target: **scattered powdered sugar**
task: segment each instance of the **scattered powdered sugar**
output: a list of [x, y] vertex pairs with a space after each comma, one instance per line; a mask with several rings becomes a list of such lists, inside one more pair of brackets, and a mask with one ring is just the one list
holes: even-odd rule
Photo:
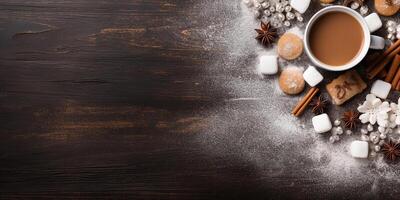
[[[211, 154], [228, 155], [252, 164], [258, 169], [260, 174], [267, 174], [275, 176], [297, 172], [297, 177], [306, 177], [313, 176], [318, 177], [322, 185], [332, 185], [332, 191], [346, 190], [346, 188], [337, 189], [342, 185], [351, 188], [356, 188], [366, 184], [372, 194], [381, 191], [379, 181], [400, 181], [400, 165], [387, 165], [381, 156], [368, 159], [355, 159], [350, 156], [349, 149], [350, 143], [360, 137], [360, 133], [355, 133], [351, 136], [346, 135], [340, 142], [333, 144], [328, 143], [329, 134], [318, 134], [314, 133], [311, 123], [312, 114], [308, 112], [300, 118], [293, 117], [290, 113], [291, 109], [299, 100], [301, 96], [287, 96], [280, 91], [278, 84], [278, 76], [262, 76], [256, 69], [257, 57], [261, 55], [276, 55], [276, 46], [269, 49], [263, 47], [253, 38], [257, 35], [253, 28], [258, 28], [259, 24], [252, 14], [240, 1], [224, 0], [214, 1], [210, 0], [205, 3], [197, 5], [196, 9], [204, 10], [200, 20], [209, 21], [211, 25], [201, 30], [205, 39], [204, 48], [217, 53], [215, 59], [211, 60], [207, 69], [213, 76], [217, 71], [224, 74], [215, 75], [212, 85], [222, 89], [227, 98], [221, 107], [202, 113], [207, 116], [208, 129], [198, 137], [205, 150]], [[301, 67], [308, 65], [308, 58], [304, 54], [295, 61], [289, 62], [279, 59], [279, 66], [281, 70], [290, 65]], [[288, 30], [302, 37], [302, 29], [296, 27]], [[344, 109], [334, 107], [332, 116], [337, 117]], [[356, 107], [356, 103], [348, 105]], [[332, 122], [337, 118], [331, 118]]]

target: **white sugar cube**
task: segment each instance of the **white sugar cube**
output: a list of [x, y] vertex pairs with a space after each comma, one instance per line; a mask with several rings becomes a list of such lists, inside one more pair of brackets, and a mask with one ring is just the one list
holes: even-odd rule
[[317, 133], [322, 133], [330, 131], [332, 129], [332, 125], [330, 120], [327, 114], [325, 113], [323, 114], [322, 114], [315, 116], [312, 118], [312, 122], [314, 129]]
[[382, 22], [380, 18], [377, 13], [373, 13], [371, 14], [366, 17], [365, 16], [365, 20], [368, 26], [370, 32], [373, 32], [377, 30], [382, 27]]
[[385, 39], [381, 37], [377, 36], [371, 35], [371, 42], [370, 47], [371, 49], [375, 49], [379, 50], [384, 49], [385, 45]]
[[302, 14], [305, 13], [308, 8], [310, 4], [311, 0], [291, 0], [290, 2], [290, 6], [297, 11]]
[[323, 80], [323, 76], [321, 74], [315, 67], [311, 66], [310, 66], [304, 71], [303, 76], [304, 80], [312, 87], [316, 86], [319, 83]]
[[258, 71], [262, 74], [269, 75], [276, 74], [278, 71], [278, 67], [277, 56], [269, 55], [262, 55], [264, 56], [260, 56], [259, 59]]
[[368, 157], [368, 153], [369, 149], [368, 142], [364, 141], [353, 141], [351, 144], [350, 149], [351, 155], [356, 158], [366, 158]]
[[371, 93], [378, 97], [382, 99], [386, 99], [391, 89], [391, 84], [381, 80], [376, 80], [373, 84], [371, 88]]

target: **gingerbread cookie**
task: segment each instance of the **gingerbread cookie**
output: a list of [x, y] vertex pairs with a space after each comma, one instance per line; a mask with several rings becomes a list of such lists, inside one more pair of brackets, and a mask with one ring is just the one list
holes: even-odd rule
[[375, 0], [374, 3], [375, 9], [380, 15], [387, 16], [391, 16], [395, 14], [399, 11], [400, 7], [399, 5], [397, 5], [393, 2], [392, 1], [394, 0]]
[[326, 86], [326, 88], [328, 92], [332, 99], [333, 104], [337, 105], [341, 105], [356, 95], [362, 92], [367, 86], [365, 82], [364, 82], [356, 71], [352, 70], [351, 70], [339, 76]]
[[279, 39], [278, 44], [278, 52], [279, 56], [287, 60], [293, 60], [297, 58], [302, 54], [303, 50], [303, 44], [302, 39], [298, 36], [292, 33], [286, 33]]
[[303, 91], [305, 86], [305, 82], [302, 74], [303, 74], [301, 69], [297, 67], [291, 66], [283, 70], [279, 78], [279, 85], [282, 91], [287, 94], [292, 95], [298, 94], [302, 92]]

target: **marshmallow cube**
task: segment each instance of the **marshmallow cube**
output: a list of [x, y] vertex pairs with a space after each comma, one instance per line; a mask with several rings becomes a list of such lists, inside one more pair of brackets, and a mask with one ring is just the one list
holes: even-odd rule
[[319, 83], [323, 80], [323, 76], [321, 74], [315, 67], [311, 66], [310, 66], [304, 71], [303, 76], [304, 80], [312, 87], [316, 86]]
[[290, 0], [290, 6], [297, 11], [302, 14], [305, 13], [308, 8], [310, 4], [311, 0]]
[[259, 62], [258, 69], [261, 74], [269, 75], [276, 74], [278, 71], [278, 67], [277, 56], [272, 56], [264, 55], [259, 57]]
[[330, 120], [327, 114], [325, 113], [323, 114], [322, 114], [315, 116], [312, 118], [312, 122], [314, 129], [317, 133], [322, 133], [330, 131], [332, 129], [332, 125]]
[[357, 158], [366, 158], [368, 157], [368, 153], [369, 149], [368, 142], [364, 141], [354, 141], [351, 143], [350, 150], [352, 157]]
[[370, 47], [371, 49], [375, 49], [379, 50], [384, 49], [385, 45], [385, 39], [381, 37], [377, 36], [371, 35], [371, 42]]
[[371, 88], [371, 93], [378, 97], [382, 99], [386, 99], [391, 89], [391, 84], [381, 80], [376, 80], [373, 84]]
[[380, 18], [377, 13], [373, 13], [371, 14], [366, 17], [365, 16], [365, 20], [368, 26], [370, 32], [373, 32], [377, 30], [382, 27], [382, 22]]

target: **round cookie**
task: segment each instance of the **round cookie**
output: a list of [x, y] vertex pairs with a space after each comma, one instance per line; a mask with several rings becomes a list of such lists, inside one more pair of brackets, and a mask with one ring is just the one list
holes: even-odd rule
[[305, 82], [303, 77], [303, 73], [301, 69], [297, 67], [291, 66], [283, 70], [280, 75], [279, 80], [279, 85], [282, 91], [287, 94], [292, 95], [298, 94], [302, 92], [304, 90], [305, 86]]
[[292, 33], [286, 33], [279, 39], [278, 44], [278, 52], [279, 56], [287, 60], [293, 60], [297, 58], [302, 54], [303, 50], [303, 43], [300, 37]]
[[336, 0], [320, 0], [321, 3], [325, 4], [329, 4], [334, 2]]
[[388, 0], [374, 0], [374, 3], [375, 9], [378, 13], [379, 14], [385, 16], [391, 16], [395, 14], [399, 11], [400, 7], [399, 5], [394, 5], [396, 4], [389, 5], [387, 1]]

